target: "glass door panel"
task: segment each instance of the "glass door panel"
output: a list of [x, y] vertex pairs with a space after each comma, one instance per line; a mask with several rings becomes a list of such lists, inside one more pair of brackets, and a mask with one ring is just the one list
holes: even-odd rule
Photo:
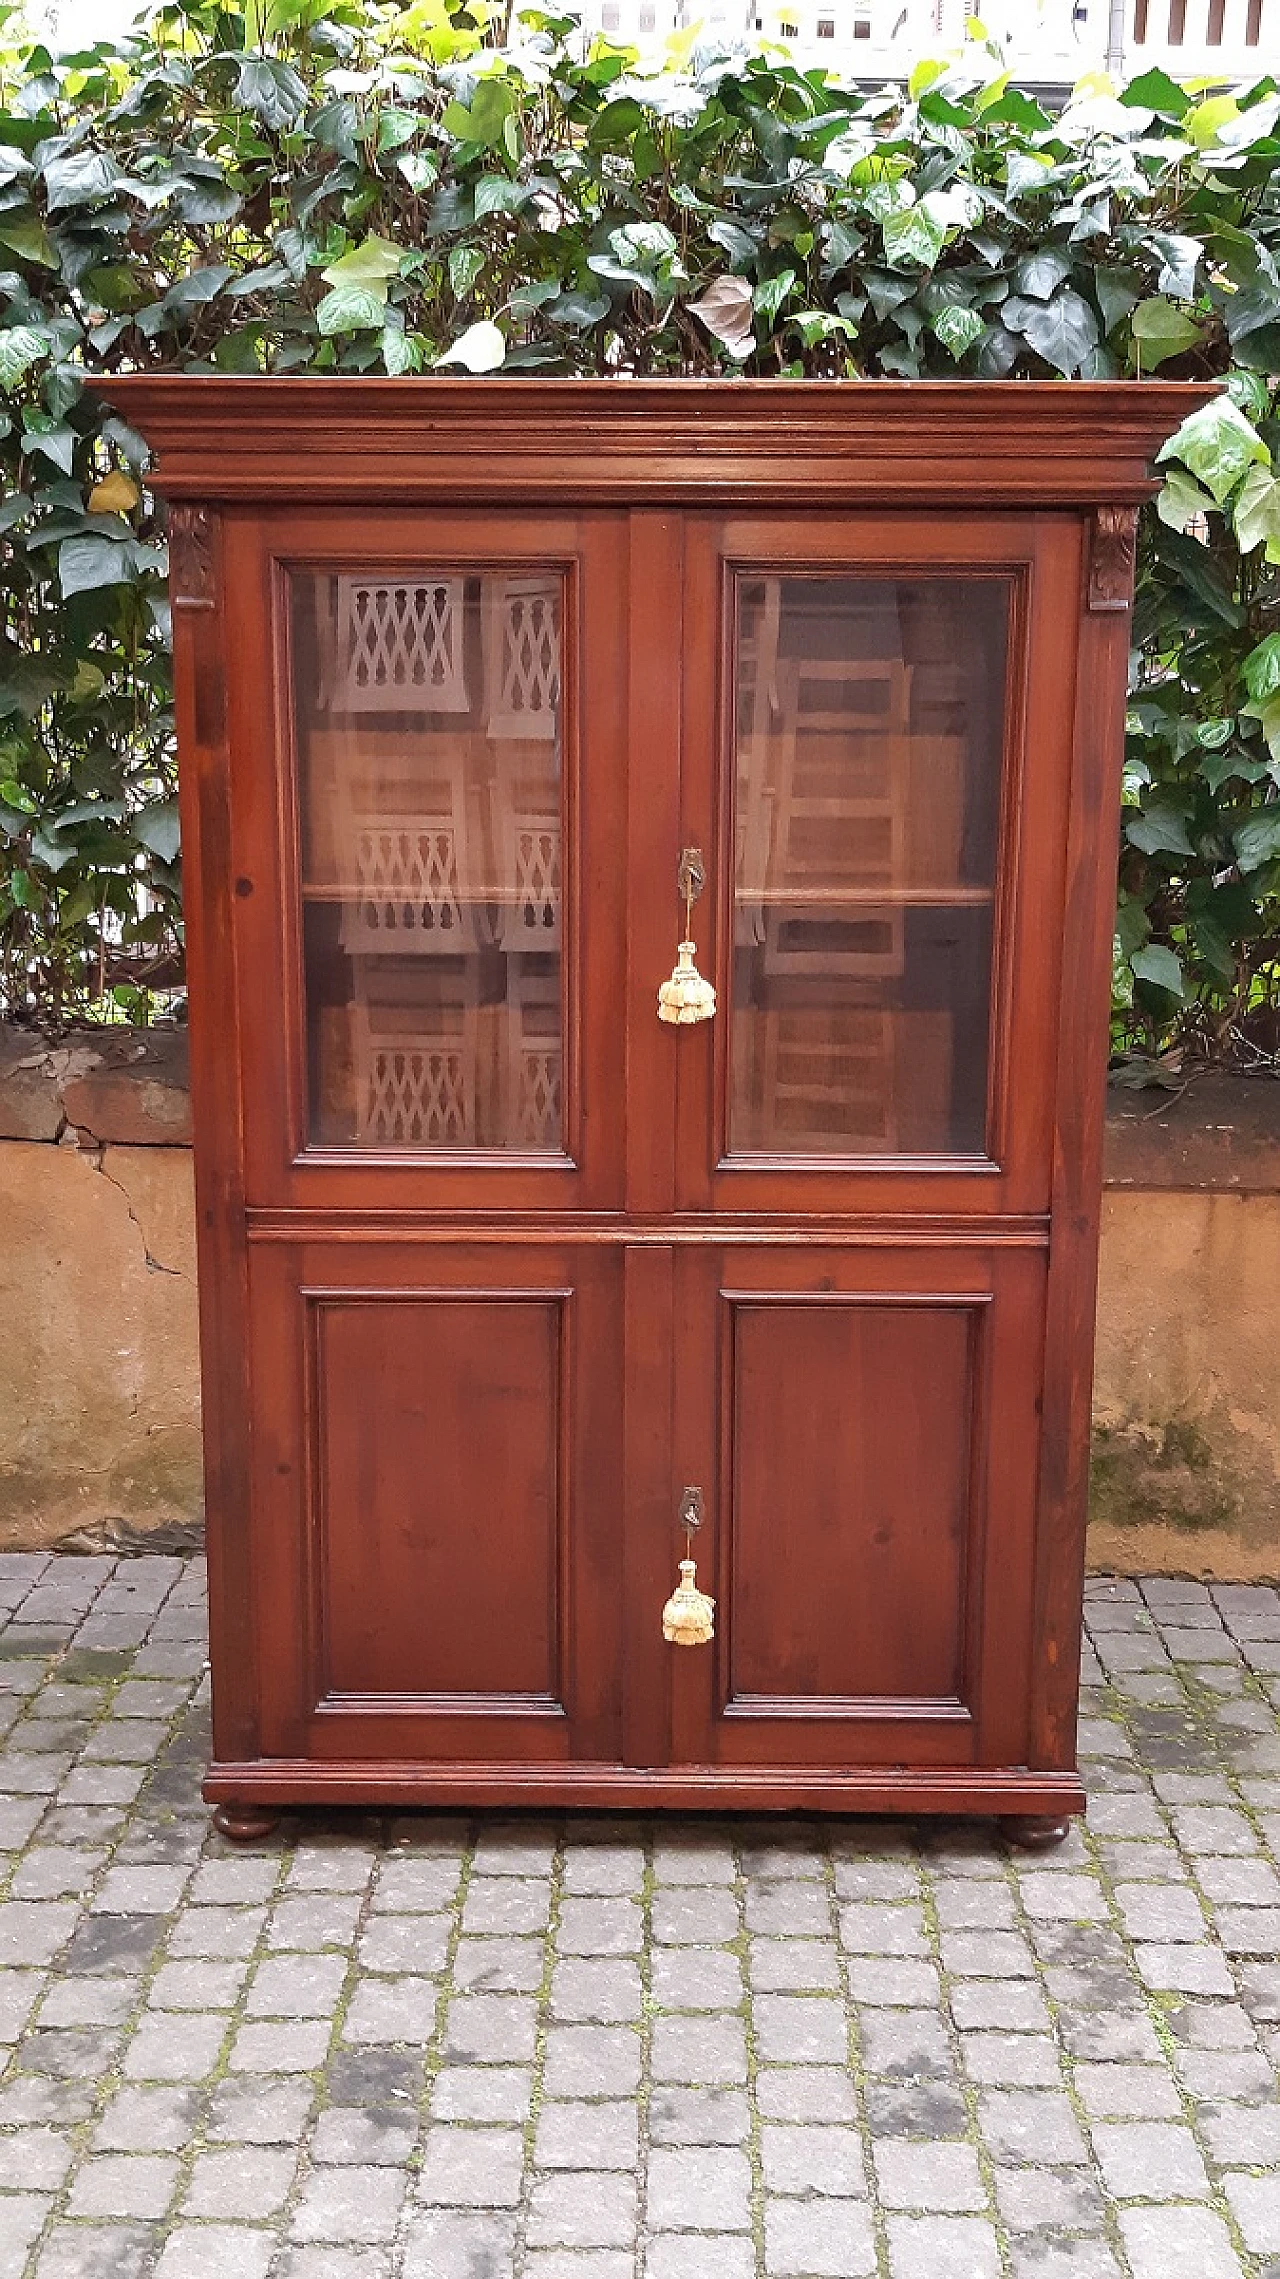
[[562, 959], [563, 849], [561, 644], [566, 605], [561, 571], [439, 567], [412, 572], [294, 571], [290, 580], [294, 726], [300, 821], [309, 1143], [327, 1150], [563, 1154], [565, 1124]]
[[730, 1155], [817, 1157], [983, 1154], [986, 1121], [994, 908], [1012, 580], [997, 576], [877, 576], [738, 573], [733, 614], [734, 891], [728, 1138]]

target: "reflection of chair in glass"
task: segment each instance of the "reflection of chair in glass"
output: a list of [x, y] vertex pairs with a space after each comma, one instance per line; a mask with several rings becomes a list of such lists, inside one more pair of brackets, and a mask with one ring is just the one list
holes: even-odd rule
[[534, 973], [520, 956], [507, 959], [505, 1099], [500, 1126], [505, 1144], [537, 1148], [558, 1147], [562, 1144], [561, 1119], [562, 1055], [560, 984], [558, 972]]
[[[781, 720], [769, 746], [777, 768], [765, 902], [766, 968], [774, 975], [883, 977], [902, 974], [904, 959], [903, 913], [891, 896], [906, 883], [910, 756], [910, 667], [888, 660], [813, 659], [782, 661], [778, 669]], [[877, 890], [887, 895], [883, 907], [874, 905]]]
[[437, 1148], [474, 1146], [476, 1140], [477, 1066], [477, 1013], [473, 1003], [461, 1001], [386, 1005], [357, 998], [352, 1008], [358, 1143], [365, 1146]]
[[540, 767], [536, 755], [526, 759], [510, 748], [497, 754], [497, 767], [491, 790], [491, 819], [497, 882], [496, 942], [509, 953], [559, 950], [561, 940], [562, 860], [561, 798], [558, 776], [544, 758]]
[[482, 626], [488, 735], [494, 739], [557, 740], [561, 674], [559, 620], [560, 579], [537, 576], [520, 578], [487, 578], [484, 584]]
[[339, 823], [338, 850], [343, 897], [340, 938], [343, 949], [355, 959], [372, 955], [457, 955], [479, 946], [482, 908], [473, 858], [466, 792], [460, 765], [415, 782], [413, 813], [360, 803], [358, 786]]
[[425, 578], [402, 580], [344, 575], [337, 577], [337, 623], [332, 684], [326, 692], [326, 708], [334, 713], [409, 712], [460, 713], [469, 709], [465, 677], [465, 582], [460, 579]]
[[759, 1016], [760, 1082], [754, 1093], [760, 1104], [761, 1127], [752, 1144], [790, 1152], [893, 1151], [897, 1149], [895, 1015], [875, 1007], [832, 1006], [771, 1008]]

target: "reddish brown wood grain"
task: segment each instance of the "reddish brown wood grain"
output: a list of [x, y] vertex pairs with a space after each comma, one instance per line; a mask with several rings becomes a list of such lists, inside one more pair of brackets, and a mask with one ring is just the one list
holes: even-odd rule
[[[206, 1791], [244, 1832], [288, 1801], [985, 1812], [1055, 1824], [1082, 1804], [1074, 1745], [1107, 985], [1127, 617], [1126, 514], [1150, 490], [1153, 449], [1208, 390], [1161, 384], [229, 380], [135, 376], [105, 390], [159, 449], [157, 487], [175, 501], [174, 594], [196, 1129], [216, 1742]], [[728, 1128], [735, 832], [727, 594], [742, 565], [766, 572], [1007, 576], [1012, 591], [984, 1154], [813, 1160], [732, 1153]], [[297, 773], [290, 718], [289, 576], [311, 567], [557, 569], [564, 579], [565, 1148], [559, 1156], [323, 1149], [308, 1138]], [[675, 865], [691, 843], [708, 858], [694, 934], [722, 1001], [710, 1028], [663, 1030], [654, 1003], [678, 940]], [[704, 1490], [698, 1574], [720, 1603], [713, 1647], [668, 1647], [659, 1624], [682, 1547], [676, 1512], [685, 1485]]]

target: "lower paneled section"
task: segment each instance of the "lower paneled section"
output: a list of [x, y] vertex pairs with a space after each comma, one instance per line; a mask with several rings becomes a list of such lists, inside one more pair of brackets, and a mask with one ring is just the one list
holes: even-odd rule
[[559, 1701], [565, 1518], [568, 1500], [564, 1352], [569, 1333], [570, 1294], [470, 1294], [443, 1289], [433, 1292], [311, 1297], [311, 1343], [315, 1383], [315, 1469], [324, 1630], [325, 1691], [331, 1695], [538, 1695]]
[[264, 1754], [340, 1761], [384, 1757], [390, 1761], [600, 1757], [619, 1749], [621, 1274], [617, 1253], [573, 1245], [324, 1242], [258, 1245], [251, 1252], [256, 1683]]
[[963, 1554], [970, 1508], [973, 1351], [981, 1308], [967, 1302], [775, 1294], [767, 1298], [726, 1298], [723, 1331], [730, 1358], [732, 1560], [729, 1700], [801, 1697], [809, 1708], [874, 1697], [956, 1698], [960, 1688]]

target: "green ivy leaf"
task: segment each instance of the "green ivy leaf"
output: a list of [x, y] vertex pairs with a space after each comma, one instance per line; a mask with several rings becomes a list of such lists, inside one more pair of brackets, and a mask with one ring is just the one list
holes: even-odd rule
[[58, 550], [58, 574], [61, 591], [64, 596], [130, 582], [130, 560], [118, 540], [103, 535], [70, 536], [62, 542]]
[[506, 340], [498, 326], [490, 321], [482, 321], [469, 328], [438, 361], [438, 367], [458, 363], [475, 375], [499, 369], [506, 359]]
[[1184, 353], [1202, 338], [1202, 328], [1161, 295], [1137, 304], [1133, 311], [1130, 326], [1132, 339], [1137, 345], [1137, 361], [1142, 369], [1153, 370], [1173, 356]]
[[369, 329], [382, 330], [386, 308], [386, 288], [360, 284], [345, 284], [336, 287], [323, 297], [316, 310], [316, 323], [322, 336], [331, 337]]
[[1233, 519], [1236, 537], [1242, 552], [1249, 552], [1256, 546], [1266, 544], [1270, 559], [1280, 559], [1280, 481], [1268, 467], [1254, 463], [1249, 469], [1234, 504]]
[[30, 327], [14, 326], [0, 331], [0, 388], [8, 390], [16, 386], [34, 366], [50, 355], [50, 344], [45, 335]]
[[1167, 991], [1179, 998], [1185, 993], [1182, 966], [1175, 952], [1165, 944], [1152, 942], [1134, 952], [1130, 960], [1135, 977]]
[[1280, 632], [1274, 632], [1256, 645], [1242, 663], [1241, 674], [1249, 695], [1257, 704], [1263, 704], [1280, 695]]
[[180, 835], [178, 804], [175, 798], [151, 802], [133, 818], [133, 833], [138, 842], [166, 863], [173, 863], [179, 851]]
[[1071, 287], [1061, 287], [1048, 303], [1012, 294], [1005, 300], [1000, 314], [1005, 328], [1020, 336], [1054, 369], [1068, 376], [1075, 375], [1099, 343], [1098, 321], [1090, 305]]
[[881, 225], [886, 255], [892, 263], [910, 263], [925, 269], [932, 269], [945, 243], [945, 228], [922, 203], [885, 216]]
[[1270, 464], [1270, 452], [1255, 429], [1225, 393], [1193, 412], [1157, 453], [1157, 461], [1179, 460], [1197, 476], [1220, 506], [1254, 463]]
[[1126, 819], [1125, 834], [1130, 843], [1144, 852], [1151, 854], [1166, 852], [1191, 857], [1195, 853], [1187, 834], [1184, 816], [1178, 809], [1162, 801], [1153, 801], [1136, 815]]
[[985, 319], [974, 309], [957, 306], [942, 309], [932, 321], [932, 330], [957, 363], [987, 330]]
[[1192, 522], [1205, 516], [1215, 508], [1215, 501], [1184, 469], [1171, 468], [1156, 499], [1156, 511], [1161, 522], [1175, 531], [1184, 532]]

